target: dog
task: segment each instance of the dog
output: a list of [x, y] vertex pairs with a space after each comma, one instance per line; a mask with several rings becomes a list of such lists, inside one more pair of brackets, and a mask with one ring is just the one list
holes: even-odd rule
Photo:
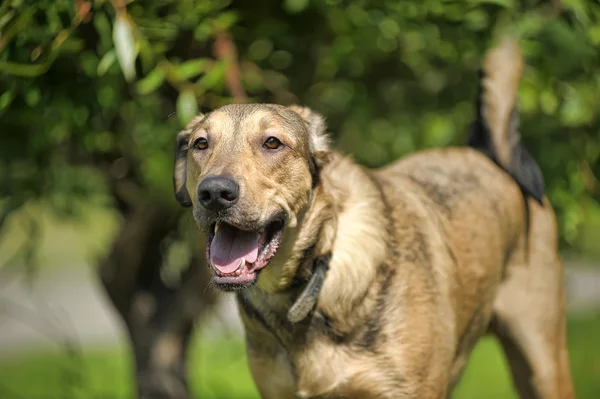
[[482, 64], [475, 119], [468, 143], [463, 147], [421, 150], [380, 169], [367, 169], [331, 147], [323, 116], [305, 107], [268, 104], [230, 104], [194, 118], [177, 137], [174, 174], [175, 197], [184, 207], [192, 207], [193, 218], [207, 236], [206, 251], [214, 288], [234, 292], [245, 332], [248, 363], [260, 395], [266, 399], [311, 398], [449, 398], [479, 338], [489, 333], [498, 337], [510, 365], [516, 389], [522, 398], [563, 399], [574, 398], [567, 347], [563, 271], [557, 250], [557, 228], [554, 212], [544, 192], [544, 180], [539, 168], [520, 140], [517, 95], [524, 64], [517, 39], [505, 39], [488, 51]]

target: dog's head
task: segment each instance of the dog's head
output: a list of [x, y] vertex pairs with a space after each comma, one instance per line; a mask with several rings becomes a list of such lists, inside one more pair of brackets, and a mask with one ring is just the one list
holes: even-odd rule
[[178, 134], [174, 175], [175, 196], [183, 206], [192, 206], [195, 222], [207, 232], [207, 258], [213, 270], [213, 284], [222, 290], [232, 290], [248, 286], [256, 282], [260, 270], [266, 267], [277, 251], [286, 228], [294, 228], [301, 213], [305, 208], [318, 181], [319, 170], [328, 157], [328, 142], [323, 118], [307, 108], [296, 106], [287, 107], [268, 104], [227, 105], [205, 115], [198, 115]]

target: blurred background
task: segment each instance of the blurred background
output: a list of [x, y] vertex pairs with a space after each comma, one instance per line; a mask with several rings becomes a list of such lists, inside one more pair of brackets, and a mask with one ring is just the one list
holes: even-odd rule
[[[545, 174], [548, 195], [557, 213], [568, 295], [570, 357], [578, 398], [600, 398], [600, 205], [600, 5], [597, 1], [425, 0], [286, 0], [282, 1], [172, 0], [1, 0], [0, 5], [0, 398], [132, 398], [138, 391], [150, 398], [258, 398], [247, 368], [241, 327], [232, 297], [208, 289], [201, 237], [197, 237], [189, 213], [180, 208], [172, 194], [173, 137], [194, 114], [233, 102], [303, 103], [326, 115], [336, 145], [365, 165], [375, 167], [420, 149], [464, 143], [472, 120], [479, 62], [498, 29], [518, 31], [527, 64], [519, 94], [523, 139]], [[478, 346], [454, 398], [515, 398], [506, 366], [495, 341], [486, 337]], [[162, 362], [156, 361], [156, 353], [166, 353]]]

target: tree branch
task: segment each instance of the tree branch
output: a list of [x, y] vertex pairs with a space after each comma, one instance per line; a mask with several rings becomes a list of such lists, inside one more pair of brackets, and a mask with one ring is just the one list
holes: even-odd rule
[[216, 58], [225, 61], [226, 65], [226, 82], [230, 93], [236, 103], [244, 103], [248, 100], [241, 81], [241, 74], [238, 61], [236, 47], [228, 32], [223, 30], [218, 32], [215, 39], [213, 50]]

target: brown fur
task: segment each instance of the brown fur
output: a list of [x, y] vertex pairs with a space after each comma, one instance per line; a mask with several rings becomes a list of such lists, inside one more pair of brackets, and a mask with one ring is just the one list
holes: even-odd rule
[[[223, 174], [233, 176], [240, 182], [240, 201], [225, 216], [229, 222], [250, 229], [257, 228], [282, 211], [289, 221], [283, 245], [252, 287], [237, 293], [240, 314], [244, 323], [250, 369], [263, 399], [310, 398], [446, 398], [456, 383], [477, 340], [489, 330], [498, 336], [506, 352], [519, 390], [523, 398], [568, 399], [573, 397], [566, 345], [562, 268], [558, 255], [555, 217], [546, 197], [540, 197], [541, 204], [526, 193], [529, 186], [539, 187], [538, 175], [519, 181], [515, 174], [528, 167], [512, 160], [519, 140], [514, 121], [518, 73], [509, 74], [507, 90], [483, 91], [481, 116], [487, 124], [474, 133], [476, 144], [484, 132], [494, 138], [489, 156], [470, 147], [422, 151], [379, 170], [369, 170], [328, 149], [323, 118], [306, 108], [269, 105], [229, 105], [194, 120], [180, 137], [175, 183], [179, 198], [194, 206], [194, 217], [202, 228], [209, 222], [195, 199], [196, 188], [205, 176]], [[288, 313], [309, 282], [318, 261], [327, 269], [315, 306], [305, 316], [288, 317]], [[290, 146], [275, 154], [260, 151], [261, 142], [274, 133]], [[497, 63], [516, 60], [507, 51], [486, 66], [491, 80], [507, 77]], [[212, 150], [202, 153], [187, 150], [198, 137], [209, 137]]]

